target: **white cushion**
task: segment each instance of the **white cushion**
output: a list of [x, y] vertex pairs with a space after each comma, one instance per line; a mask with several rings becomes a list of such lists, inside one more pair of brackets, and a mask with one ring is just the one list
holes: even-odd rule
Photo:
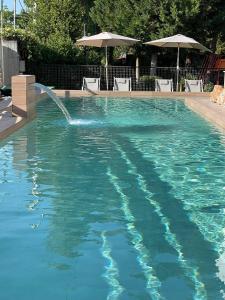
[[94, 78], [86, 78], [86, 80], [85, 78], [86, 82], [91, 83], [96, 83], [96, 80], [98, 79]]
[[118, 83], [125, 84], [127, 83], [127, 79], [119, 78], [120, 79], [116, 79], [117, 84]]
[[159, 84], [162, 85], [167, 85], [171, 82], [168, 80], [159, 80]]

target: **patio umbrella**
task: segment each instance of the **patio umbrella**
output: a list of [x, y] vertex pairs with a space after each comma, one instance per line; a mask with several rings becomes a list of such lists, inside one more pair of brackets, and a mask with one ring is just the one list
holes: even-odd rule
[[108, 52], [108, 47], [123, 46], [127, 46], [132, 45], [137, 42], [138, 42], [138, 40], [124, 36], [119, 35], [108, 32], [102, 32], [102, 33], [95, 35], [89, 36], [85, 36], [82, 38], [77, 40], [76, 44], [80, 46], [86, 46], [101, 47], [105, 47], [106, 63], [105, 62], [106, 75], [106, 79], [107, 91], [108, 89], [108, 57], [107, 50]]
[[168, 47], [177, 48], [177, 72], [176, 81], [177, 79], [176, 85], [176, 89], [178, 92], [179, 76], [179, 64], [180, 48], [190, 48], [197, 49], [203, 51], [211, 51], [207, 48], [195, 40], [189, 37], [187, 37], [181, 34], [177, 34], [177, 35], [172, 36], [156, 40], [148, 42], [147, 42], [144, 44], [151, 45], [152, 45], [160, 47]]

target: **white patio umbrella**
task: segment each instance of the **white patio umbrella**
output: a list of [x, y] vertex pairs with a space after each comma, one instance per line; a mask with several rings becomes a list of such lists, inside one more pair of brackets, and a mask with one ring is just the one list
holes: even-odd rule
[[180, 48], [190, 48], [197, 49], [201, 51], [207, 51], [211, 52], [210, 50], [192, 38], [188, 37], [185, 36], [181, 34], [177, 34], [177, 35], [172, 36], [156, 40], [148, 42], [147, 42], [144, 44], [151, 45], [152, 45], [160, 47], [168, 47], [177, 48], [177, 76], [176, 81], [177, 79], [176, 85], [176, 89], [178, 92], [179, 76], [179, 64]]
[[85, 36], [82, 38], [77, 40], [76, 44], [80, 46], [86, 46], [101, 47], [105, 47], [106, 63], [105, 62], [106, 74], [106, 79], [107, 91], [108, 89], [108, 57], [107, 50], [108, 52], [108, 47], [123, 46], [127, 46], [132, 45], [139, 41], [139, 40], [115, 34], [108, 32], [102, 32], [102, 33], [95, 35], [89, 36]]

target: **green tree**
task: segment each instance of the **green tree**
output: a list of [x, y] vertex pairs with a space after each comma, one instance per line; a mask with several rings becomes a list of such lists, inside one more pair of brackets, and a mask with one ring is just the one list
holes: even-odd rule
[[199, 14], [196, 17], [195, 22], [193, 28], [194, 31], [199, 37], [203, 41], [207, 41], [208, 45], [213, 51], [217, 52], [221, 52], [225, 53], [225, 44], [224, 46], [225, 40], [225, 0], [209, 0], [211, 1], [203, 0], [199, 0], [200, 4]]
[[163, 0], [159, 1], [153, 0], [143, 0], [139, 1], [131, 0], [118, 0], [116, 1], [110, 0], [106, 2], [103, 0], [95, 0], [90, 14], [94, 22], [103, 30], [115, 31], [122, 34], [126, 34], [143, 40], [147, 40], [159, 38], [179, 33], [185, 34], [194, 38], [205, 44], [214, 51], [223, 51], [225, 40], [225, 0], [187, 0], [183, 1], [177, 0]]
[[225, 38], [225, 29], [224, 25], [225, 19], [225, 0], [190, 0], [186, 1], [172, 0], [165, 0], [161, 2], [160, 6], [159, 23], [160, 27], [158, 28], [157, 33], [160, 36], [174, 34], [180, 32], [188, 35], [194, 38], [203, 43], [207, 46], [214, 51], [222, 51], [223, 45]]
[[[116, 0], [47, 0], [24, 0], [27, 10], [19, 15], [17, 19], [17, 28], [23, 28], [32, 35], [32, 44], [35, 40], [37, 47], [31, 47], [36, 59], [48, 62], [88, 63], [99, 62], [102, 52], [97, 49], [79, 49], [74, 46], [75, 40], [79, 38], [83, 35], [83, 25], [86, 24], [86, 33], [90, 34], [94, 34], [100, 31], [110, 31], [136, 38], [142, 41], [146, 41], [180, 33], [187, 35], [194, 38], [213, 50], [221, 53], [225, 53], [225, 27], [223, 26], [225, 21], [225, 0], [187, 0], [183, 1], [177, 0]], [[154, 49], [140, 43], [128, 49], [139, 55], [144, 55], [147, 59], [154, 50]], [[12, 27], [13, 21], [13, 14], [5, 8], [5, 26]], [[117, 49], [117, 53], [124, 51], [124, 49]], [[164, 49], [162, 51], [170, 52]]]
[[199, 9], [200, 5], [199, 0], [188, 0], [184, 1], [174, 0], [164, 0], [159, 3], [159, 16], [157, 24], [157, 29], [155, 33], [159, 39], [161, 37], [178, 34], [178, 33], [185, 34], [193, 36], [194, 27], [193, 26], [195, 20], [199, 13]]
[[156, 0], [144, 0], [140, 1], [130, 0], [120, 0], [116, 1], [110, 0], [106, 2], [102, 0], [95, 0], [92, 8], [90, 14], [93, 21], [97, 23], [101, 30], [113, 31], [117, 32], [121, 34], [127, 35], [141, 39], [145, 37], [146, 39], [150, 37], [151, 32], [155, 30], [157, 23], [158, 6]]
[[48, 36], [56, 32], [60, 32], [63, 34], [68, 35], [72, 38], [78, 38], [82, 33], [82, 27], [83, 22], [84, 8], [81, 1], [65, 0], [36, 0], [35, 2], [32, 0], [25, 0], [25, 3], [28, 8], [28, 18], [29, 16], [28, 28], [33, 32], [40, 38], [48, 39]]
[[13, 12], [9, 10], [7, 6], [4, 6], [3, 13], [3, 19], [4, 21], [3, 25], [4, 27], [8, 27], [13, 26], [14, 17]]
[[25, 4], [27, 8], [27, 12], [24, 16], [24, 24], [26, 24], [27, 29], [34, 34], [40, 47], [39, 48], [40, 52], [38, 56], [41, 61], [52, 62], [63, 62], [78, 63], [81, 58], [80, 51], [74, 45], [76, 39], [81, 37], [83, 33], [83, 26], [85, 10], [84, 2], [80, 0], [37, 0], [36, 1], [30, 0], [24, 0]]

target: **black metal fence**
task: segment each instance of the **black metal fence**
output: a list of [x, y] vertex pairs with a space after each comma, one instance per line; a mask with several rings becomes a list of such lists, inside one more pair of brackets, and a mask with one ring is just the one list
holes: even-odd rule
[[[26, 65], [26, 73], [36, 75], [36, 81], [40, 83], [60, 89], [81, 89], [83, 80], [83, 77], [92, 77], [101, 78], [101, 90], [106, 90], [106, 71], [104, 66], [90, 65], [81, 65], [33, 64], [30, 63]], [[132, 90], [137, 91], [151, 91], [155, 89], [155, 78], [173, 79], [175, 89], [176, 81], [176, 68], [170, 67], [160, 67], [154, 68], [146, 66], [139, 67], [139, 68], [127, 66], [108, 66], [109, 90], [112, 90], [114, 77], [125, 78], [131, 78], [132, 82]], [[215, 84], [223, 84], [223, 70], [219, 69], [209, 69], [193, 68], [187, 67], [189, 68], [180, 68], [180, 89], [182, 89], [185, 78], [190, 79], [203, 79], [205, 86]]]

